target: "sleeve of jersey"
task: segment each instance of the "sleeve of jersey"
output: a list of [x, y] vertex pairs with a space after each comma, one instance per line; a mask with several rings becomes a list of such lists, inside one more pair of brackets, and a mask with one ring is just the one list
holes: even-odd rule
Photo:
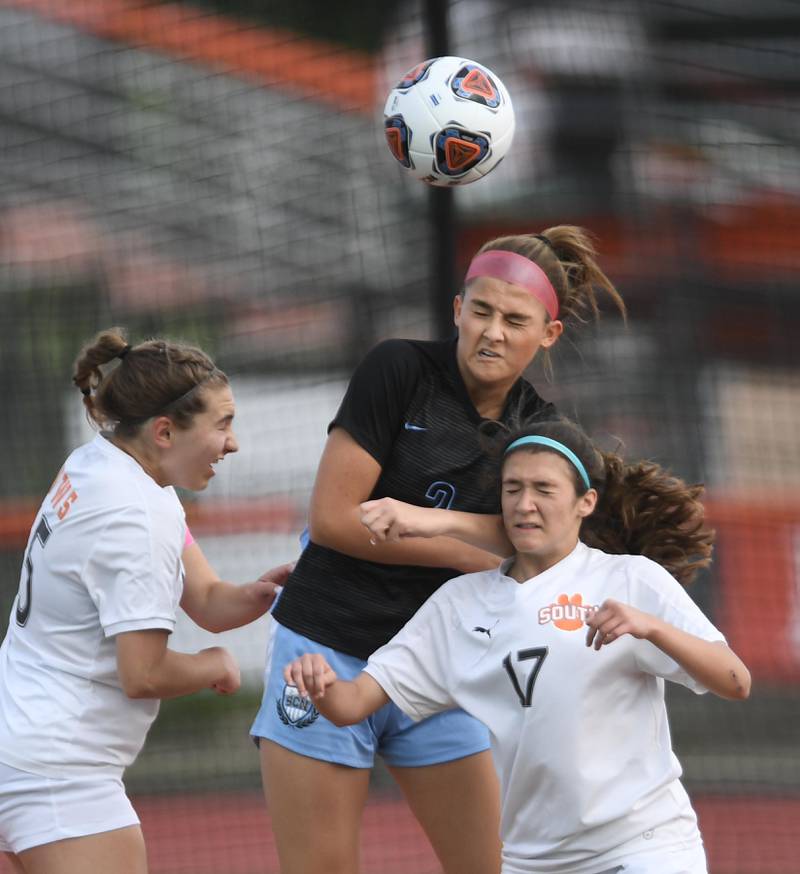
[[402, 420], [422, 371], [421, 357], [412, 344], [404, 340], [391, 340], [381, 343], [370, 351], [355, 370], [339, 409], [329, 428], [342, 427], [383, 467], [392, 449], [397, 435], [403, 424]]
[[107, 637], [130, 631], [153, 629], [174, 630], [177, 610], [181, 592], [180, 536], [170, 537], [164, 526], [153, 526], [144, 507], [131, 506], [115, 512], [95, 545], [84, 572], [84, 578], [89, 594], [97, 608], [101, 625]]
[[454, 624], [447, 619], [447, 606], [434, 596], [428, 600], [404, 627], [385, 645], [371, 655], [364, 671], [372, 676], [394, 703], [407, 715], [415, 721], [458, 706], [452, 696], [452, 685], [456, 672], [452, 669], [455, 655], [450, 652], [450, 632]]
[[[676, 627], [699, 638], [712, 642], [726, 642], [724, 635], [713, 625], [674, 577], [658, 564], [647, 559], [639, 558], [635, 562], [631, 580], [631, 603], [637, 608], [654, 615]], [[685, 686], [699, 695], [709, 691], [688, 674], [678, 663], [656, 646], [647, 641], [637, 641], [636, 660], [641, 670]]]

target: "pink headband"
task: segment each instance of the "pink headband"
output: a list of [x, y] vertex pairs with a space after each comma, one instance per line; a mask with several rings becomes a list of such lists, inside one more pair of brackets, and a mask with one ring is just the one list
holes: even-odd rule
[[524, 256], [509, 251], [499, 250], [489, 250], [475, 256], [470, 263], [465, 282], [477, 277], [488, 277], [502, 280], [523, 287], [542, 303], [551, 319], [555, 320], [558, 316], [559, 306], [557, 295], [549, 279], [539, 266]]

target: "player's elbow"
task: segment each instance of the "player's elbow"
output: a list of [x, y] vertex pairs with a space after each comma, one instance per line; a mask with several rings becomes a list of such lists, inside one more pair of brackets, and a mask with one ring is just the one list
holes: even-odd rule
[[721, 688], [716, 689], [716, 694], [728, 700], [745, 700], [749, 697], [751, 689], [751, 677], [749, 672], [743, 665], [738, 667], [729, 669], [724, 681], [720, 684]]
[[122, 672], [120, 675], [121, 686], [124, 693], [129, 699], [151, 699], [160, 697], [156, 685], [148, 674], [144, 672], [132, 671], [130, 672]]
[[325, 706], [323, 698], [322, 701], [317, 705], [319, 710], [331, 723], [340, 728], [350, 726], [361, 722], [368, 714], [361, 714], [354, 706], [341, 705], [329, 708]]
[[204, 630], [215, 634], [230, 630], [232, 626], [219, 617], [212, 614], [200, 614], [192, 615], [187, 612], [187, 614], [197, 626]]
[[327, 513], [321, 510], [312, 509], [309, 514], [308, 521], [308, 534], [311, 541], [319, 546], [334, 549], [339, 549], [341, 545], [341, 535], [340, 520], [336, 518], [335, 514]]
[[151, 699], [159, 697], [155, 690], [151, 685], [144, 683], [127, 683], [123, 685], [123, 690], [128, 698], [136, 700], [139, 699]]
[[738, 669], [731, 670], [730, 675], [731, 693], [730, 698], [733, 700], [745, 700], [750, 697], [751, 687], [751, 676], [749, 671], [743, 666]]

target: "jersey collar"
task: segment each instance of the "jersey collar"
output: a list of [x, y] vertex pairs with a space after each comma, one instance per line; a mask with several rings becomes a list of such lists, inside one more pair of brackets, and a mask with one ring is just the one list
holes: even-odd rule
[[525, 586], [529, 583], [538, 587], [542, 583], [549, 582], [551, 578], [567, 573], [585, 557], [588, 548], [580, 539], [574, 549], [557, 563], [541, 573], [520, 583], [508, 574], [514, 560], [513, 556], [503, 560], [498, 569], [499, 574], [518, 586]]

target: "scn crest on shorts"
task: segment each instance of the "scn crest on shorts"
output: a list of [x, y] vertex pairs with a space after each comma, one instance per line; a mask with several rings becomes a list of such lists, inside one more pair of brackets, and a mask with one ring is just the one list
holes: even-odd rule
[[283, 689], [281, 696], [276, 699], [277, 711], [279, 717], [284, 724], [297, 728], [304, 728], [316, 721], [319, 716], [319, 712], [309, 698], [302, 697], [295, 686], [286, 684]]

